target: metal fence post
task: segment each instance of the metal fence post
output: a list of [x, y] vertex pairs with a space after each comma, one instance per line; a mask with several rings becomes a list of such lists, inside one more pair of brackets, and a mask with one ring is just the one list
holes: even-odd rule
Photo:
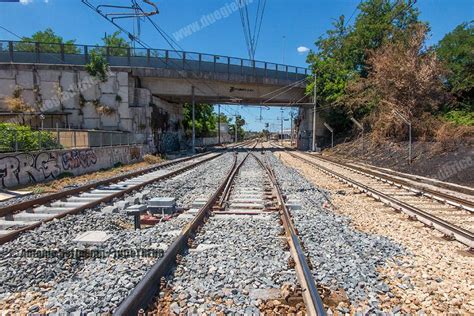
[[230, 80], [230, 57], [227, 57], [228, 60], [227, 65], [227, 73], [228, 77], [227, 75], [227, 80]]
[[147, 49], [147, 65], [149, 68], [151, 63], [150, 60], [150, 49]]
[[59, 124], [57, 121], [56, 125], [57, 135], [57, 143], [58, 145], [57, 144], [58, 150], [61, 146], [60, 134], [59, 129]]
[[61, 59], [62, 63], [65, 63], [65, 52], [64, 45], [62, 42], [60, 45], [60, 49]]
[[131, 49], [129, 46], [127, 49], [127, 60], [128, 66], [131, 66]]
[[15, 152], [18, 152], [18, 132], [15, 128], [14, 132], [15, 148]]
[[113, 146], [113, 134], [109, 132], [110, 138], [109, 136], [110, 142], [110, 146]]
[[102, 147], [103, 147], [103, 133], [102, 132], [98, 132], [100, 136], [99, 139], [100, 139], [99, 146]]
[[186, 57], [186, 52], [183, 52], [182, 57], [183, 67], [183, 71], [185, 69]]
[[202, 56], [201, 52], [200, 54], [199, 52], [199, 57], [198, 68], [198, 72], [202, 71], [201, 70]]
[[42, 141], [41, 134], [41, 130], [39, 130], [38, 133], [38, 138], [39, 150], [43, 149], [42, 148]]
[[84, 53], [85, 63], [88, 63], [89, 61], [88, 46], [86, 45], [84, 45]]
[[40, 47], [38, 42], [35, 42], [35, 48], [36, 62], [39, 63], [40, 61]]
[[13, 42], [11, 41], [9, 41], [9, 48], [10, 62], [13, 62], [14, 61], [13, 54]]
[[106, 50], [106, 60], [109, 64], [110, 62], [110, 58], [109, 57], [110, 55], [109, 48], [107, 45]]

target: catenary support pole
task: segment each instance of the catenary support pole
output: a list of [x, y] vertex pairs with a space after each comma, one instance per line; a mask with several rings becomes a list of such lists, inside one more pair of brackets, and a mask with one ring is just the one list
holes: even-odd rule
[[281, 137], [280, 135], [281, 140], [280, 141], [282, 145], [283, 143], [283, 108], [281, 108], [281, 135], [280, 133]]
[[195, 153], [195, 88], [196, 87], [192, 86], [192, 152]]
[[218, 143], [220, 146], [221, 142], [221, 133], [220, 128], [221, 124], [220, 119], [221, 121], [220, 108], [220, 104], [218, 104]]
[[314, 94], [313, 98], [314, 103], [313, 110], [313, 119], [312, 138], [312, 150], [313, 152], [316, 151], [316, 129], [317, 105], [317, 87], [316, 76], [315, 74], [314, 87]]

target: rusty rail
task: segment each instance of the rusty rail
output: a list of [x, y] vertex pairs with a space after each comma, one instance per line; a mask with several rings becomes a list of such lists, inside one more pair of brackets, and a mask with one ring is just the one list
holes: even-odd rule
[[[199, 161], [195, 163], [176, 170], [164, 175], [127, 188], [121, 191], [107, 196], [103, 198], [59, 214], [55, 216], [28, 226], [26, 226], [17, 230], [12, 230], [12, 233], [0, 237], [0, 245], [12, 240], [16, 238], [21, 234], [25, 232], [36, 228], [47, 222], [64, 217], [64, 216], [69, 215], [76, 214], [99, 205], [102, 203], [110, 201], [116, 198], [124, 195], [135, 190], [138, 190], [151, 183], [165, 179], [181, 173], [190, 169], [194, 168], [196, 166], [213, 159], [219, 157], [223, 153], [216, 153], [210, 157]], [[197, 157], [193, 155], [193, 158], [186, 158], [187, 161]], [[64, 192], [60, 192], [63, 193], [62, 197], [65, 197], [72, 194], [69, 194], [64, 195]], [[97, 186], [96, 182], [93, 186]], [[48, 200], [45, 202], [49, 202], [52, 200]], [[179, 161], [183, 163], [183, 160]], [[106, 183], [110, 183], [110, 180]]]
[[277, 198], [280, 210], [280, 214], [286, 234], [292, 256], [296, 264], [295, 268], [297, 277], [302, 289], [303, 300], [304, 300], [307, 310], [307, 314], [311, 316], [316, 315], [321, 316], [327, 314], [321, 298], [318, 292], [316, 283], [310, 269], [300, 241], [295, 228], [289, 211], [285, 203], [284, 197], [273, 169], [266, 163], [262, 162], [256, 155], [252, 154], [261, 166], [267, 173], [277, 194]]

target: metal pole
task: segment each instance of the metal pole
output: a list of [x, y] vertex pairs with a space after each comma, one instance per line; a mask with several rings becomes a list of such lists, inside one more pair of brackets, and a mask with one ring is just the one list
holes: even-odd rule
[[234, 142], [237, 142], [237, 136], [238, 138], [237, 129], [237, 114], [235, 114], [234, 117], [235, 118], [234, 131], [235, 136], [234, 137]]
[[412, 160], [412, 127], [411, 123], [408, 124], [409, 128], [409, 164], [411, 164]]
[[283, 108], [281, 108], [281, 134], [280, 139], [281, 137], [280, 143], [283, 144]]
[[221, 138], [220, 125], [221, 127], [220, 122], [220, 104], [218, 104], [218, 143], [220, 146], [221, 142]]
[[60, 139], [59, 124], [60, 123], [56, 122], [56, 127], [57, 139], [57, 143], [59, 149], [61, 145]]
[[18, 152], [18, 132], [15, 128], [14, 132], [15, 144], [15, 152]]
[[293, 144], [293, 112], [290, 112], [291, 120], [290, 125], [291, 123], [290, 140], [290, 145], [292, 148]]
[[315, 74], [314, 87], [314, 94], [313, 99], [314, 97], [313, 116], [313, 126], [312, 145], [312, 150], [313, 152], [316, 151], [316, 118], [317, 112], [316, 114], [317, 104], [316, 98], [317, 96], [317, 91], [316, 76]]
[[334, 146], [334, 132], [331, 132], [331, 148], [335, 147]]
[[195, 88], [196, 87], [192, 86], [192, 152], [195, 153]]

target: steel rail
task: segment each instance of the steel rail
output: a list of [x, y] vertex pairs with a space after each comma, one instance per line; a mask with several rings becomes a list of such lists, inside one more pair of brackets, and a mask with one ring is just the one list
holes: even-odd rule
[[363, 167], [351, 165], [341, 161], [322, 156], [317, 156], [307, 153], [300, 153], [302, 154], [317, 159], [321, 159], [338, 165], [349, 170], [375, 179], [404, 189], [427, 197], [438, 201], [439, 202], [448, 204], [465, 210], [474, 213], [474, 202], [469, 200], [446, 193], [437, 191], [429, 188], [424, 188], [408, 182], [408, 181], [391, 176], [384, 173], [372, 170], [369, 170]]
[[428, 226], [435, 228], [446, 235], [466, 245], [471, 248], [474, 248], [474, 233], [457, 226], [439, 218], [420, 209], [399, 200], [359, 182], [351, 179], [339, 173], [320, 165], [313, 161], [290, 152], [287, 152], [293, 157], [313, 166], [327, 174], [335, 177], [343, 182], [359, 189], [368, 195], [399, 211], [403, 212]]
[[283, 195], [277, 179], [272, 168], [268, 164], [261, 161], [257, 156], [251, 153], [266, 172], [271, 181], [276, 193], [280, 210], [280, 214], [286, 234], [292, 256], [296, 264], [295, 267], [297, 277], [302, 288], [302, 294], [306, 307], [306, 311], [309, 316], [316, 315], [320, 316], [326, 315], [326, 310], [317, 289], [317, 286], [303, 250], [301, 243], [297, 234], [289, 211], [285, 203]]
[[59, 192], [48, 194], [37, 198], [14, 204], [3, 207], [0, 208], [0, 216], [4, 216], [9, 215], [17, 211], [25, 210], [36, 206], [43, 205], [52, 201], [57, 200], [83, 192], [94, 188], [100, 186], [122, 181], [124, 180], [144, 174], [180, 163], [203, 156], [210, 153], [203, 153], [200, 154], [174, 160], [149, 167], [141, 170], [129, 172], [125, 174], [88, 184], [75, 188], [69, 189]]
[[[6, 235], [0, 236], [0, 245], [1, 245], [16, 238], [21, 234], [25, 232], [36, 228], [42, 225], [42, 224], [53, 220], [62, 218], [68, 215], [76, 214], [88, 209], [98, 206], [102, 203], [110, 201], [116, 198], [124, 195], [133, 191], [138, 190], [150, 184], [176, 175], [191, 169], [205, 162], [209, 161], [218, 157], [222, 155], [222, 153], [216, 153], [209, 157], [187, 166], [180, 168], [162, 176], [156, 177], [156, 178], [145, 181], [144, 182], [127, 188], [119, 192], [106, 196], [105, 197], [72, 209], [62, 213], [60, 213], [51, 217], [34, 223], [34, 224], [26, 226], [16, 230], [12, 230], [12, 232]], [[195, 156], [192, 157], [196, 158]]]
[[224, 190], [233, 179], [233, 175], [238, 171], [249, 155], [248, 152], [244, 159], [239, 163], [237, 163], [237, 154], [235, 154], [233, 164], [225, 179], [204, 206], [198, 212], [191, 222], [184, 227], [181, 232], [167, 249], [162, 258], [157, 261], [127, 297], [114, 312], [114, 315], [137, 315], [140, 310], [145, 310], [160, 288], [160, 280], [170, 272], [175, 263], [176, 256], [183, 253], [187, 247], [188, 239], [193, 237], [199, 227], [203, 224], [205, 217], [207, 217], [213, 205], [215, 205]]

